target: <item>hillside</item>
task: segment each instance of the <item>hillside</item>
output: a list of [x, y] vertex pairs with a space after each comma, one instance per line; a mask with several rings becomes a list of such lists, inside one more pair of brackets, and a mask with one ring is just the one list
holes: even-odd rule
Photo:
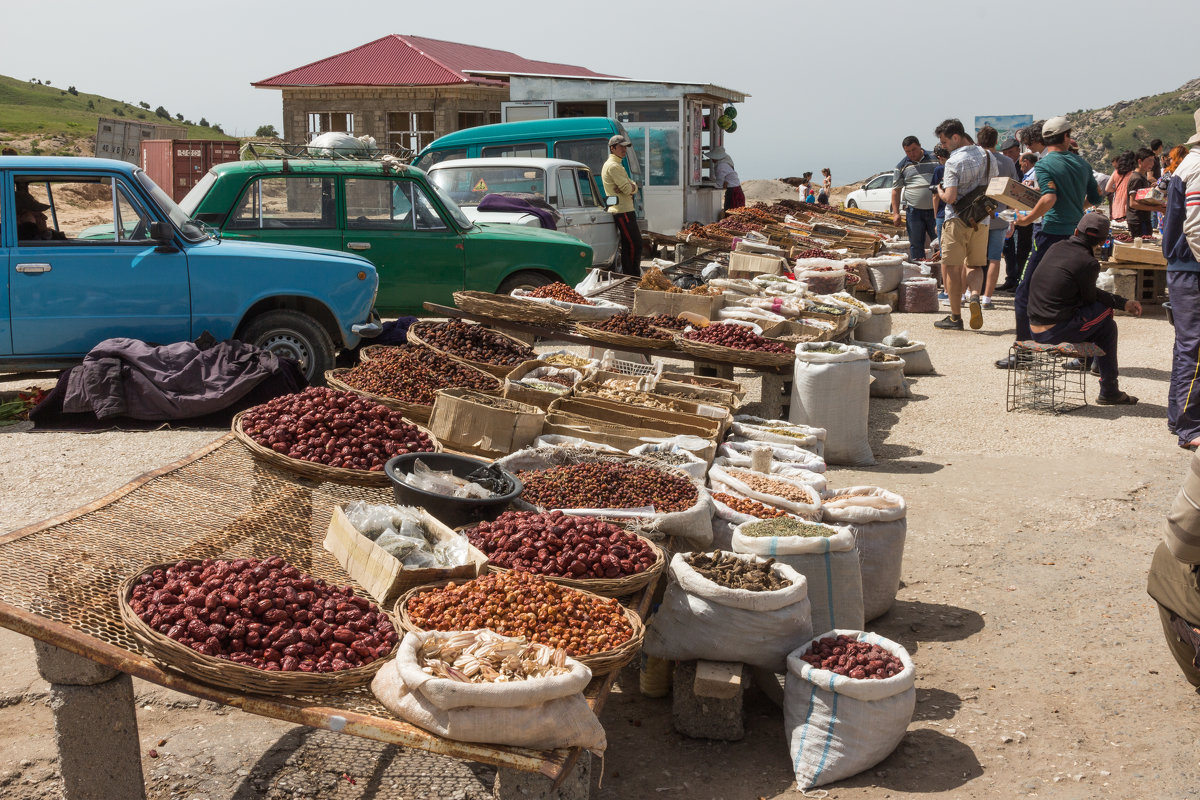
[[1073, 135], [1079, 143], [1081, 152], [1087, 160], [1099, 169], [1106, 170], [1111, 168], [1111, 158], [1126, 150], [1133, 150], [1148, 146], [1151, 140], [1159, 138], [1169, 147], [1182, 143], [1195, 132], [1193, 114], [1200, 105], [1200, 78], [1190, 81], [1175, 91], [1116, 103], [1104, 108], [1067, 114], [1073, 125]]
[[[12, 147], [22, 154], [67, 155], [92, 155], [97, 122], [102, 117], [181, 125], [185, 124], [173, 117], [168, 120], [154, 114], [157, 98], [145, 98], [152, 110], [96, 94], [68, 92], [68, 86], [43, 85], [0, 75], [0, 146]], [[208, 126], [188, 125], [188, 138], [232, 139]]]

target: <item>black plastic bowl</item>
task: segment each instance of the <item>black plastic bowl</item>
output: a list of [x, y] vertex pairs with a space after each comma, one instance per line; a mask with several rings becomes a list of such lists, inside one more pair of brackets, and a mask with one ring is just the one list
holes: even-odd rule
[[481, 521], [491, 521], [501, 514], [511, 501], [520, 496], [523, 486], [514, 474], [501, 470], [512, 481], [513, 489], [508, 493], [489, 498], [459, 498], [428, 492], [408, 484], [402, 477], [412, 473], [418, 459], [436, 471], [448, 471], [463, 478], [482, 466], [488, 466], [491, 462], [481, 459], [443, 453], [411, 453], [393, 457], [386, 462], [384, 470], [392, 484], [394, 496], [398, 504], [421, 507], [444, 524], [452, 528]]

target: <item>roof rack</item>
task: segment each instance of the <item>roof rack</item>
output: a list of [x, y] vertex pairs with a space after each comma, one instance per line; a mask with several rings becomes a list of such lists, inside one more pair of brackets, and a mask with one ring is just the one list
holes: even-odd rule
[[365, 161], [397, 161], [408, 165], [416, 155], [415, 151], [395, 143], [385, 147], [344, 148], [282, 142], [249, 141], [242, 145], [240, 153], [242, 160], [272, 160], [294, 158], [320, 160]]

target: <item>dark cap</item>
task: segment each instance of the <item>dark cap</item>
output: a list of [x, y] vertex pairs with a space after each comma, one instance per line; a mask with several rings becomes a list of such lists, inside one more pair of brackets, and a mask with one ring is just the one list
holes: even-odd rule
[[1101, 213], [1091, 212], [1084, 215], [1076, 227], [1077, 232], [1091, 235], [1101, 239], [1105, 238], [1109, 234], [1111, 222], [1109, 218]]
[[607, 141], [610, 148], [614, 147], [618, 145], [623, 145], [627, 147], [631, 147], [633, 143], [628, 137], [620, 134], [615, 134]]
[[1014, 138], [1010, 137], [1002, 142], [996, 149], [1002, 152], [1015, 147], [1019, 147], [1018, 141]]
[[18, 190], [15, 195], [16, 201], [16, 208], [18, 213], [28, 211], [40, 212], [51, 208], [48, 204], [42, 203], [35, 198], [27, 191]]

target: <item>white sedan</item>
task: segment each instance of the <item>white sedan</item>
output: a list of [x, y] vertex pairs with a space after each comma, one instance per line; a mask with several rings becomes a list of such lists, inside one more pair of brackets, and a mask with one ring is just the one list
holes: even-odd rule
[[605, 208], [589, 168], [582, 163], [570, 160], [547, 158], [502, 157], [446, 160], [431, 166], [428, 171], [429, 179], [447, 193], [473, 222], [514, 224], [541, 227], [542, 223], [536, 215], [519, 211], [479, 210], [480, 200], [489, 195], [498, 195], [526, 201], [534, 206], [552, 211], [557, 216], [556, 229], [576, 237], [593, 246], [593, 266], [614, 265], [618, 250], [618, 234], [614, 218]]
[[845, 205], [851, 208], [859, 208], [870, 211], [889, 212], [891, 207], [891, 198], [893, 186], [893, 173], [889, 171], [872, 177], [863, 186], [847, 195]]

